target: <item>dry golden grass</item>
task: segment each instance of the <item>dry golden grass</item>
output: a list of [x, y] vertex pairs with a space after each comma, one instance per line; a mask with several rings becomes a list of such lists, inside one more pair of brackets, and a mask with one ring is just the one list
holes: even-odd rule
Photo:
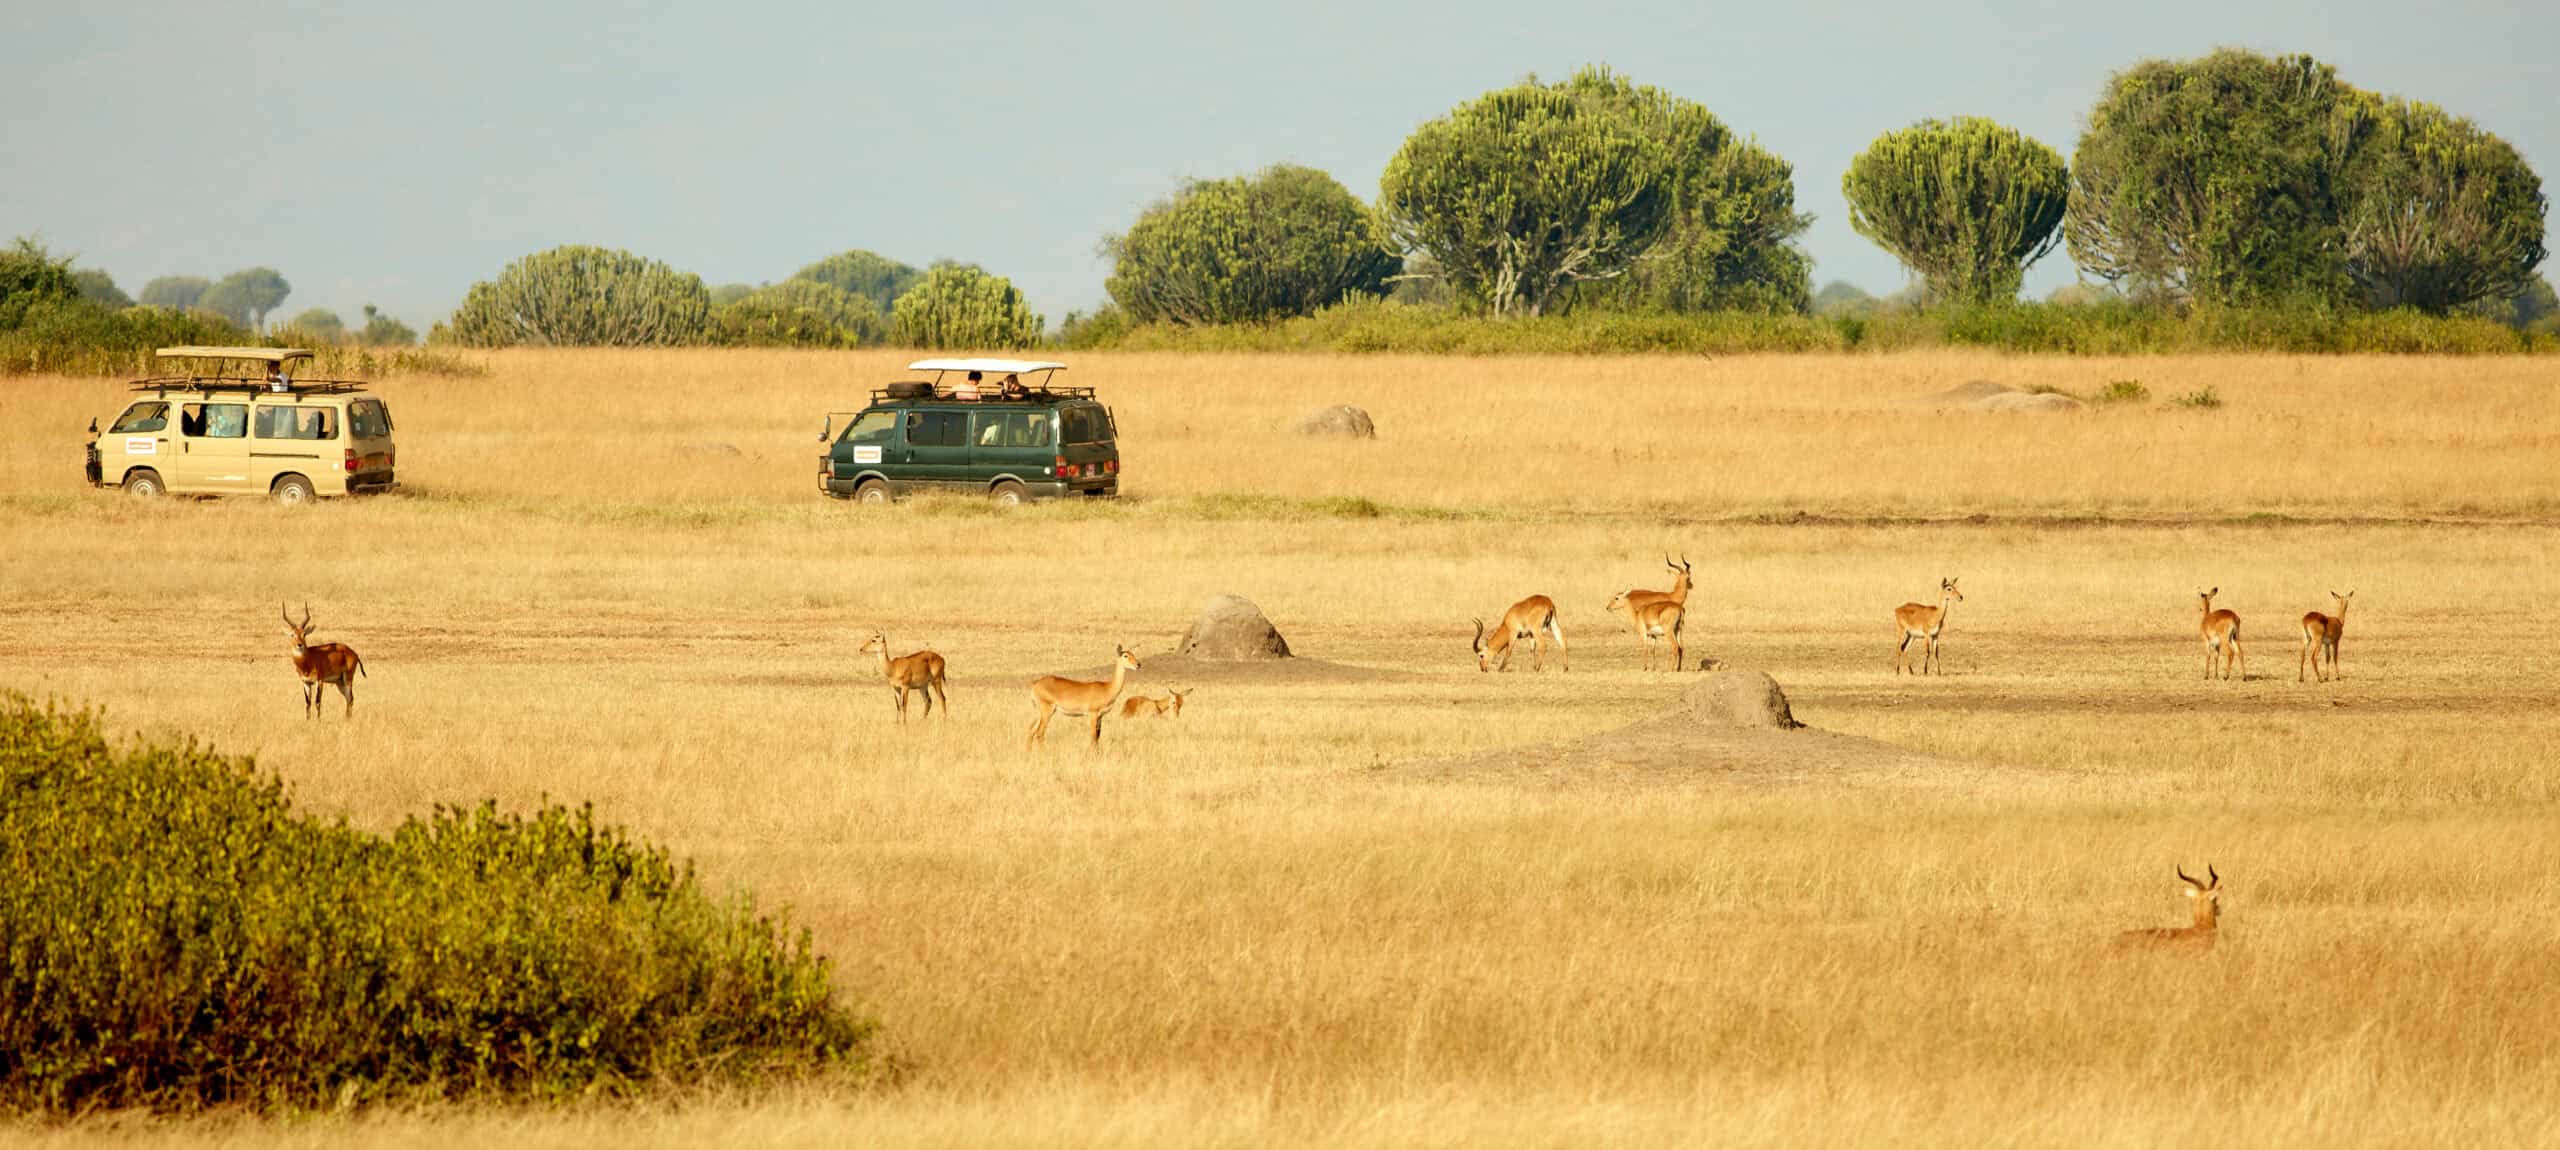
[[[552, 1110], [444, 1110], [293, 1122], [100, 1120], [0, 1134], [42, 1144], [1081, 1144], [2536, 1144], [2560, 1139], [2560, 784], [2547, 754], [2560, 732], [2554, 369], [2516, 361], [2051, 360], [1955, 355], [1738, 360], [1512, 361], [1090, 357], [1075, 369], [1120, 411], [1132, 500], [997, 514], [952, 500], [868, 512], [813, 493], [818, 413], [888, 374], [890, 356], [521, 353], [480, 381], [388, 381], [412, 495], [286, 513], [252, 502], [136, 505], [77, 489], [77, 427], [115, 406], [111, 386], [34, 380], [0, 391], [0, 686], [104, 702], [117, 723], [256, 751], [311, 806], [378, 827], [439, 801], [584, 799], [809, 925], [915, 1070], [898, 1088]], [[1992, 786], [1782, 784], [1764, 763], [1703, 763], [1696, 777], [1547, 787], [1410, 770], [1418, 760], [1600, 733], [1662, 711], [1678, 693], [1601, 603], [1624, 585], [1661, 586], [1665, 548], [1695, 563], [1690, 651], [1771, 669], [1806, 721], [1997, 771]], [[1404, 674], [1395, 680], [1204, 684], [1178, 721], [1107, 725], [1099, 753], [1064, 729], [1025, 754], [1031, 676], [1167, 648], [1193, 610], [1229, 590], [1256, 599], [1305, 655]], [[1975, 377], [2077, 388], [2138, 376], [2159, 395], [2213, 385], [2229, 407], [2044, 418], [1930, 414], [1897, 402]], [[309, 597], [321, 632], [367, 658], [355, 722], [302, 722], [273, 601]], [[1562, 604], [1575, 671], [1478, 675], [1465, 622], [1535, 590]], [[953, 718], [902, 733], [858, 641], [873, 627], [949, 658]], [[2210, 861], [2226, 876], [2224, 945], [2208, 956], [2115, 955], [2114, 931], [2186, 920], [2170, 867]], [[1892, 607], [1961, 575], [1939, 679], [1892, 679]], [[2295, 684], [2296, 617], [2353, 587], [2340, 684]], [[2192, 593], [2211, 584], [2244, 620], [2251, 678], [2205, 684]], [[1387, 443], [1312, 445], [1277, 428], [1337, 399], [1369, 406]], [[1796, 509], [1851, 519], [1988, 515], [1988, 522], [1733, 522]], [[1365, 496], [1376, 509], [1241, 498]], [[2248, 522], [2258, 512], [2358, 522]]]

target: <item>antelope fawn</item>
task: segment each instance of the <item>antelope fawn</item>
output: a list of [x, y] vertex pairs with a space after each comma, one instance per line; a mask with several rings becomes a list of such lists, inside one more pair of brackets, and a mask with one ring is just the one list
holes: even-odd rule
[[1907, 649], [1910, 642], [1917, 638], [1925, 642], [1921, 674], [1926, 674], [1936, 665], [1939, 640], [1944, 628], [1952, 602], [1964, 600], [1955, 578], [1941, 578], [1941, 602], [1935, 607], [1911, 601], [1895, 609], [1894, 614], [1900, 639], [1893, 668], [1897, 674], [1907, 669]]
[[1498, 666], [1505, 671], [1517, 641], [1527, 639], [1533, 645], [1533, 670], [1542, 671], [1545, 637], [1551, 637], [1558, 648], [1564, 671], [1569, 671], [1569, 657], [1553, 600], [1543, 595], [1532, 595], [1509, 608], [1502, 617], [1498, 628], [1489, 633], [1481, 618], [1475, 619], [1476, 633], [1472, 646], [1479, 660], [1480, 670], [1490, 672]]
[[2194, 901], [2194, 922], [2190, 927], [2150, 928], [2123, 932], [2117, 939], [2118, 948], [2155, 947], [2190, 947], [2202, 950], [2211, 950], [2216, 940], [2219, 903], [2219, 874], [2209, 865], [2208, 881], [2200, 882], [2185, 874], [2181, 866], [2176, 873], [2184, 885], [2185, 896]]
[[1668, 599], [1639, 602], [1631, 600], [1632, 593], [1622, 593], [1609, 600], [1608, 609], [1614, 611], [1626, 610], [1639, 640], [1644, 644], [1644, 669], [1655, 670], [1660, 644], [1667, 641], [1671, 649], [1670, 670], [1680, 670], [1685, 660], [1682, 640], [1685, 612], [1683, 605]]
[[315, 718], [320, 711], [326, 685], [334, 685], [340, 690], [344, 703], [344, 716], [351, 718], [354, 678], [359, 675], [369, 676], [359, 655], [351, 648], [339, 643], [309, 644], [308, 639], [312, 631], [311, 614], [307, 602], [302, 622], [296, 623], [280, 602], [280, 614], [291, 635], [293, 664], [301, 681], [307, 718]]
[[2223, 678], [2229, 679], [2235, 662], [2241, 679], [2246, 680], [2245, 655], [2241, 647], [2239, 631], [2241, 618], [2229, 609], [2217, 610], [2212, 606], [2212, 599], [2220, 592], [2217, 588], [2199, 593], [2201, 617], [2200, 634], [2205, 647], [2205, 679], [2212, 680], [2215, 660], [2218, 654], [2223, 660]]
[[1026, 749], [1043, 739], [1053, 713], [1063, 713], [1071, 717], [1090, 717], [1091, 743], [1098, 746], [1102, 721], [1125, 690], [1127, 672], [1140, 669], [1140, 662], [1135, 653], [1116, 645], [1116, 657], [1110, 680], [1106, 682], [1083, 681], [1056, 676], [1044, 676], [1034, 681], [1030, 688], [1038, 714], [1026, 737]]
[[902, 724], [908, 720], [910, 691], [922, 695], [925, 717], [932, 718], [938, 696], [947, 721], [948, 702], [945, 690], [945, 659], [930, 649], [892, 659], [884, 633], [874, 631], [858, 650], [863, 653], [876, 653], [879, 670], [893, 694], [898, 722]]
[[2320, 681], [2331, 681], [2342, 677], [2338, 664], [2338, 653], [2348, 606], [2355, 592], [2351, 591], [2343, 595], [2329, 592], [2337, 610], [2334, 616], [2317, 612], [2306, 613], [2301, 620], [2303, 636], [2303, 659], [2298, 671], [2298, 682], [2303, 681], [2304, 668], [2316, 675], [2320, 670], [2321, 654], [2325, 652], [2328, 662], [2328, 672]]
[[1193, 689], [1170, 690], [1165, 698], [1157, 698], [1141, 695], [1128, 697], [1121, 706], [1120, 717], [1127, 719], [1162, 717], [1169, 715], [1178, 718], [1182, 710], [1187, 696]]

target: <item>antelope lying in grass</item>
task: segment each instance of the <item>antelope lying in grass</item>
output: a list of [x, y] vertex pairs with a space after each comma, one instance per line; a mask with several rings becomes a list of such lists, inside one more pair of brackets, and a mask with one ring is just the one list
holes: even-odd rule
[[2142, 929], [2124, 932], [2117, 940], [2118, 948], [2159, 947], [2184, 947], [2210, 951], [2216, 942], [2219, 893], [2218, 873], [2209, 864], [2207, 881], [2200, 882], [2184, 874], [2182, 866], [2176, 871], [2184, 886], [2185, 896], [2194, 901], [2194, 924], [2188, 927]]
[[1639, 640], [1644, 644], [1644, 668], [1649, 671], [1655, 669], [1660, 645], [1667, 640], [1671, 650], [1669, 669], [1680, 670], [1685, 658], [1682, 640], [1685, 612], [1682, 604], [1665, 599], [1642, 602], [1631, 601], [1632, 591], [1612, 597], [1607, 608], [1612, 611], [1626, 610]]
[[876, 653], [880, 672], [893, 693], [898, 723], [907, 722], [910, 691], [922, 695], [925, 717], [931, 718], [938, 697], [947, 720], [948, 703], [945, 691], [945, 659], [931, 650], [924, 650], [892, 659], [884, 633], [873, 632], [859, 649], [863, 653]]
[[1915, 638], [1924, 641], [1923, 662], [1918, 674], [1927, 674], [1936, 665], [1939, 640], [1947, 620], [1952, 602], [1964, 600], [1954, 577], [1941, 580], [1941, 601], [1935, 608], [1916, 602], [1907, 603], [1895, 609], [1894, 615], [1900, 639], [1893, 669], [1898, 674], [1908, 669], [1907, 648]]
[[1505, 672], [1516, 643], [1526, 639], [1533, 645], [1533, 669], [1542, 671], [1544, 639], [1550, 636], [1558, 648], [1564, 671], [1569, 671], [1569, 657], [1553, 600], [1543, 595], [1533, 595], [1511, 606], [1502, 617], [1499, 627], [1489, 633], [1481, 618], [1474, 620], [1477, 631], [1472, 645], [1482, 671], [1490, 672], [1498, 666]]
[[1125, 690], [1127, 673], [1139, 669], [1141, 664], [1135, 653], [1118, 646], [1111, 678], [1106, 682], [1083, 681], [1056, 676], [1044, 676], [1034, 681], [1030, 688], [1038, 714], [1026, 737], [1026, 749], [1043, 739], [1053, 713], [1063, 713], [1071, 717], [1090, 717], [1091, 743], [1098, 746], [1101, 723]]
[[2324, 651], [2328, 661], [2328, 673], [2320, 679], [2325, 682], [2342, 677], [2338, 665], [2338, 652], [2349, 602], [2355, 593], [2351, 591], [2343, 595], [2333, 592], [2329, 593], [2337, 609], [2334, 616], [2318, 612], [2305, 613], [2301, 621], [2303, 636], [2303, 663], [2298, 669], [2298, 682], [2303, 681], [2302, 674], [2304, 668], [2316, 675], [2320, 670], [2321, 656]]
[[320, 711], [326, 685], [334, 685], [340, 690], [344, 703], [344, 717], [352, 718], [353, 678], [361, 674], [369, 677], [361, 658], [352, 648], [336, 643], [309, 644], [308, 639], [312, 629], [310, 610], [307, 603], [302, 621], [297, 624], [280, 602], [280, 614], [291, 635], [293, 664], [301, 681], [307, 718], [315, 718]]
[[1150, 718], [1170, 716], [1178, 718], [1183, 708], [1187, 695], [1194, 689], [1170, 690], [1167, 696], [1160, 698], [1141, 695], [1128, 697], [1121, 706], [1120, 715], [1123, 719]]
[[2218, 654], [2223, 661], [2223, 678], [2230, 679], [2235, 660], [2241, 680], [2246, 681], [2245, 660], [2239, 637], [2240, 617], [2229, 609], [2215, 610], [2211, 602], [2220, 589], [2216, 588], [2200, 592], [2200, 635], [2205, 647], [2205, 677], [2212, 680], [2215, 660]]

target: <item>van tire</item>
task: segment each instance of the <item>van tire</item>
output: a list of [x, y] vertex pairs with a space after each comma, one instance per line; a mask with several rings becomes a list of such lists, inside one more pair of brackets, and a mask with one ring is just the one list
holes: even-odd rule
[[289, 474], [279, 478], [271, 487], [271, 496], [277, 504], [285, 506], [302, 506], [315, 502], [316, 492], [310, 480], [298, 474]]
[[1002, 480], [993, 485], [990, 490], [990, 497], [995, 503], [1005, 506], [1016, 506], [1026, 501], [1026, 491], [1022, 484], [1013, 480]]
[[165, 494], [165, 485], [156, 472], [149, 468], [137, 468], [127, 473], [121, 485], [126, 494], [137, 499], [155, 499]]
[[890, 494], [887, 482], [875, 478], [864, 480], [857, 484], [851, 497], [855, 501], [859, 503], [884, 505], [890, 502]]

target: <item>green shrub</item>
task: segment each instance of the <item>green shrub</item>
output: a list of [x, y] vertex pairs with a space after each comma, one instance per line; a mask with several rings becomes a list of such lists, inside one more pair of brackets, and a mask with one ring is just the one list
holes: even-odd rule
[[872, 1028], [833, 1001], [826, 962], [773, 919], [705, 894], [688, 867], [575, 811], [552, 806], [528, 816], [445, 808], [381, 837], [294, 812], [279, 781], [190, 741], [110, 747], [94, 713], [61, 711], [0, 695], [0, 907], [0, 1108], [63, 1111], [140, 1106], [297, 1108], [365, 1100], [514, 1095], [557, 1097], [665, 1083], [729, 1083], [863, 1066]]
[[2169, 402], [2175, 406], [2196, 409], [2217, 409], [2224, 405], [2215, 388], [2209, 385], [2201, 389], [2173, 397]]
[[877, 305], [866, 297], [845, 292], [828, 283], [795, 278], [757, 290], [715, 311], [714, 319], [721, 343], [733, 346], [850, 348], [882, 342], [887, 326]]
[[2137, 380], [2113, 380], [2091, 397], [2091, 402], [2100, 405], [2135, 404], [2148, 402], [2151, 396], [2150, 390]]
[[1045, 323], [1010, 281], [971, 264], [939, 263], [897, 298], [891, 313], [892, 337], [901, 346], [924, 349], [1011, 349], [1032, 347], [1040, 341]]
[[475, 283], [451, 318], [439, 327], [450, 341], [486, 348], [520, 345], [636, 347], [693, 345], [703, 342], [712, 330], [710, 294], [699, 277], [626, 251], [570, 244], [522, 257], [492, 280]]
[[1143, 322], [1190, 324], [1262, 322], [1311, 313], [1353, 294], [1381, 294], [1402, 261], [1381, 246], [1371, 211], [1327, 173], [1284, 163], [1246, 177], [1189, 181], [1170, 198], [1147, 208], [1127, 232], [1104, 241], [1115, 267], [1105, 286], [1118, 307]]

